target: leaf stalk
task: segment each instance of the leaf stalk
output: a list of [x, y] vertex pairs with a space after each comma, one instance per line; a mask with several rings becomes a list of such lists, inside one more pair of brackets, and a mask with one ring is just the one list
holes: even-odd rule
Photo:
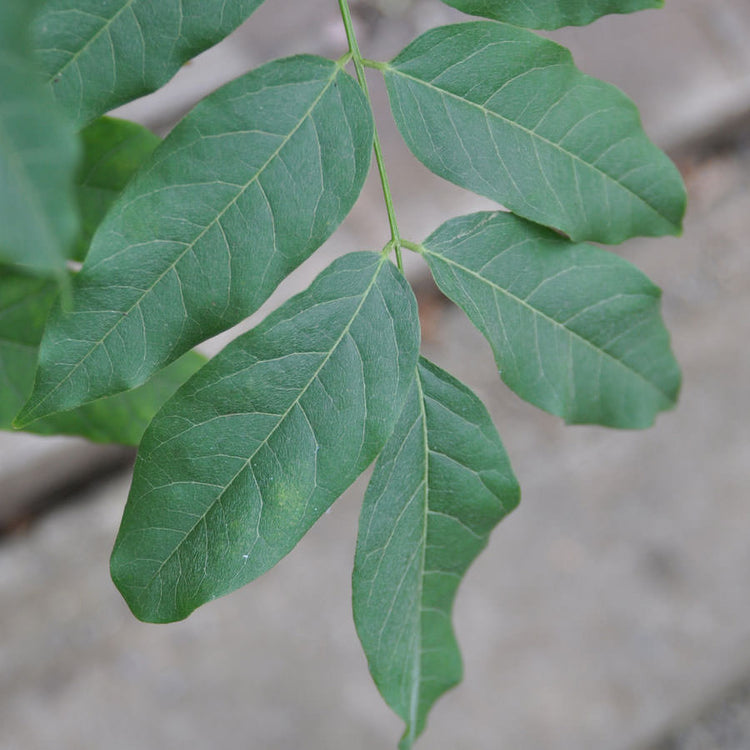
[[403, 239], [401, 241], [401, 246], [419, 254], [424, 254], [424, 246], [418, 243], [416, 243]]
[[[382, 149], [376, 126], [374, 126], [374, 139], [373, 144], [374, 152], [381, 183], [391, 234], [391, 243], [396, 255], [398, 269], [403, 273], [403, 266], [401, 250], [402, 242], [399, 231]], [[361, 55], [353, 26], [348, 0], [339, 0], [339, 6], [349, 46], [351, 58], [354, 64], [357, 79], [370, 105], [372, 104], [365, 73], [365, 62]], [[368, 60], [367, 64], [371, 67], [377, 67], [382, 64], [374, 64], [375, 61]]]

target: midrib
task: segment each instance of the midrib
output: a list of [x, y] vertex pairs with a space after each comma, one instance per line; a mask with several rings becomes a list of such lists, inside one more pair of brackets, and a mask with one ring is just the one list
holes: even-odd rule
[[412, 671], [412, 686], [409, 709], [409, 736], [412, 742], [416, 739], [416, 728], [418, 719], [422, 674], [422, 603], [425, 571], [429, 504], [429, 450], [424, 392], [418, 367], [417, 366], [416, 379], [421, 417], [424, 448], [424, 491], [423, 532], [421, 540], [421, 557], [419, 569], [417, 604], [419, 609], [419, 624], [418, 645]]

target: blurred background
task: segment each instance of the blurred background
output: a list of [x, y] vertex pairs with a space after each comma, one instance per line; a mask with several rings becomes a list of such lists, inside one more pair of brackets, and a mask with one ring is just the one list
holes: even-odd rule
[[[522, 506], [500, 525], [459, 591], [455, 620], [465, 665], [464, 683], [437, 703], [419, 747], [429, 750], [749, 750], [750, 741], [750, 251], [750, 4], [747, 0], [667, 0], [665, 9], [609, 19], [550, 35], [570, 47], [580, 69], [618, 85], [638, 103], [648, 133], [678, 164], [689, 188], [690, 206], [683, 238], [632, 241], [616, 249], [664, 288], [663, 312], [685, 375], [680, 405], [646, 432], [628, 433], [590, 427], [570, 427], [520, 401], [499, 381], [487, 344], [462, 315], [436, 292], [418, 258], [410, 258], [408, 270], [420, 297], [425, 353], [476, 390], [493, 415], [522, 487]], [[366, 477], [357, 482], [281, 564], [253, 584], [198, 611], [183, 623], [159, 627], [136, 622], [108, 578], [108, 558], [128, 491], [131, 452], [76, 440], [0, 434], [0, 750], [116, 750], [218, 747], [257, 750], [394, 748], [402, 727], [372, 685], [351, 619], [350, 583], [357, 519]], [[269, 59], [305, 51], [337, 58], [346, 48], [334, 0], [267, 1], [242, 29], [188, 65], [161, 91], [115, 112], [164, 134], [196, 101], [218, 86]], [[493, 205], [434, 177], [410, 156], [390, 121], [384, 89], [374, 75], [371, 84], [402, 235], [419, 242], [448, 217]], [[373, 0], [354, 4], [361, 47], [367, 57], [389, 59], [421, 30], [463, 18], [436, 0]], [[373, 173], [352, 215], [332, 239], [287, 281], [248, 326], [301, 288], [334, 257], [351, 250], [381, 248], [389, 235], [378, 182]], [[236, 330], [207, 346], [217, 351]]]

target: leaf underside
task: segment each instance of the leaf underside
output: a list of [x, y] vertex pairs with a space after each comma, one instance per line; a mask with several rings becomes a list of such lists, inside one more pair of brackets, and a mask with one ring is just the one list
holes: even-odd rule
[[[14, 417], [23, 404], [32, 385], [38, 350], [46, 318], [57, 293], [57, 285], [50, 281], [29, 276], [15, 269], [0, 266], [0, 430], [10, 430]], [[205, 358], [192, 351], [157, 374], [146, 384], [135, 390], [88, 404], [72, 411], [50, 416], [29, 426], [28, 431], [43, 435], [61, 434], [78, 436], [97, 442], [137, 445], [146, 427], [156, 412], [181, 384], [204, 364]]]
[[371, 112], [359, 86], [337, 63], [310, 55], [271, 62], [221, 88], [192, 110], [160, 146], [111, 209], [95, 235], [83, 269], [76, 277], [70, 312], [54, 309], [42, 343], [35, 390], [18, 420], [19, 424], [142, 384], [151, 374], [200, 342], [235, 325], [257, 309], [285, 277], [325, 241], [352, 208], [369, 169], [373, 132]]
[[486, 544], [492, 528], [518, 504], [519, 489], [502, 444], [484, 406], [466, 386], [423, 358], [399, 420], [376, 465], [362, 508], [353, 577], [353, 601], [355, 622], [374, 680], [385, 700], [407, 724], [400, 748], [407, 750], [424, 728], [427, 712], [438, 697], [461, 680], [461, 662], [451, 622], [453, 601], [464, 572]]
[[674, 407], [680, 384], [680, 371], [669, 346], [669, 335], [660, 317], [660, 291], [638, 269], [610, 252], [589, 245], [572, 243], [551, 231], [504, 212], [473, 214], [448, 221], [424, 242], [424, 256], [441, 291], [461, 307], [490, 343], [503, 381], [522, 398], [572, 423], [592, 423], [621, 428], [642, 428], [651, 425], [659, 411]]
[[73, 180], [79, 150], [74, 131], [40, 81], [28, 41], [28, 26], [35, 3], [28, 0], [3, 0], [0, 5], [0, 141], [0, 258], [6, 262], [22, 264], [39, 273], [60, 275], [64, 272], [65, 254], [77, 231], [77, 221], [72, 194]]
[[624, 14], [646, 9], [663, 7], [663, 0], [544, 0], [530, 3], [526, 0], [442, 0], [447, 4], [466, 13], [529, 28], [542, 29], [555, 29], [567, 26], [579, 26], [588, 24], [607, 14]]
[[309, 289], [283, 305], [256, 328], [235, 340], [178, 391], [152, 422], [143, 439], [135, 469], [133, 484], [111, 560], [112, 577], [136, 616], [156, 623], [184, 618], [202, 603], [238, 588], [269, 569], [294, 547], [307, 530], [379, 453], [392, 430], [414, 376], [419, 344], [416, 302], [403, 276], [378, 253], [354, 253], [337, 260], [317, 277]]
[[46, 0], [33, 26], [34, 45], [54, 96], [79, 128], [117, 106], [154, 91], [167, 82], [185, 62], [218, 42], [241, 24], [261, 4], [261, 0], [93, 0]]
[[669, 159], [650, 142], [642, 130], [637, 108], [615, 87], [579, 73], [567, 49], [524, 29], [494, 22], [476, 22], [433, 28], [409, 44], [384, 70], [394, 118], [410, 149], [426, 166], [441, 177], [501, 203], [516, 214], [566, 233], [571, 239], [616, 243], [637, 235], [679, 234], [686, 195], [679, 173]]

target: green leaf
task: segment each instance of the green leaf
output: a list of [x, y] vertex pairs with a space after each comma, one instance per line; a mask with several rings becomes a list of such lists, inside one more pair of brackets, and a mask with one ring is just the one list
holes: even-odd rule
[[79, 151], [74, 129], [64, 118], [41, 81], [33, 60], [29, 42], [28, 27], [36, 3], [25, 0], [1, 0], [0, 8], [0, 257], [5, 261], [25, 265], [36, 272], [64, 274], [65, 254], [77, 231], [77, 219], [73, 198], [73, 179]]
[[10, 429], [13, 418], [23, 403], [31, 387], [36, 364], [37, 349], [47, 314], [56, 295], [57, 287], [55, 283], [45, 279], [28, 275], [5, 266], [0, 266], [0, 429]]
[[[0, 429], [7, 430], [11, 428], [13, 418], [23, 404], [32, 386], [36, 365], [38, 349], [47, 316], [58, 290], [55, 283], [31, 276], [7, 267], [0, 267]], [[93, 441], [137, 445], [148, 423], [161, 406], [185, 380], [197, 371], [206, 359], [192, 351], [159, 373], [145, 385], [133, 391], [97, 401], [70, 412], [61, 413], [36, 422], [27, 429], [41, 435], [61, 434], [80, 436]]]
[[4, 0], [0, 5], [0, 52], [22, 57], [28, 57], [30, 50], [29, 28], [42, 0]]
[[185, 62], [218, 42], [236, 28], [261, 4], [259, 0], [47, 0], [33, 27], [34, 42], [44, 71], [55, 97], [79, 127], [121, 104], [154, 91], [167, 82]]
[[195, 108], [165, 140], [109, 212], [95, 236], [88, 257], [74, 284], [71, 312], [54, 311], [42, 343], [35, 391], [19, 418], [19, 424], [139, 385], [159, 368], [207, 338], [231, 327], [257, 309], [284, 277], [322, 244], [351, 209], [360, 191], [369, 167], [373, 133], [371, 113], [359, 86], [338, 64], [308, 55], [272, 62], [219, 89]]
[[427, 32], [405, 48], [384, 70], [391, 104], [398, 127], [414, 155], [439, 176], [499, 202], [521, 216], [561, 230], [574, 239], [616, 243], [635, 235], [679, 234], [685, 203], [684, 187], [675, 166], [644, 136], [636, 107], [616, 88], [578, 72], [567, 49], [523, 29], [494, 22], [476, 22], [442, 27]]
[[545, 229], [507, 213], [479, 213], [454, 219], [444, 224], [424, 242], [424, 255], [440, 289], [462, 308], [491, 344], [502, 380], [522, 398], [572, 423], [593, 423], [622, 428], [643, 428], [652, 424], [657, 412], [674, 407], [680, 386], [680, 371], [669, 347], [669, 336], [660, 318], [660, 291], [638, 269], [607, 251], [584, 244], [574, 244]]
[[161, 139], [142, 126], [128, 121], [102, 117], [92, 123], [80, 133], [84, 150], [82, 163], [79, 168], [76, 181], [78, 205], [81, 216], [81, 233], [72, 257], [80, 261], [84, 259], [94, 234], [108, 210], [140, 166], [160, 143]]
[[317, 519], [380, 452], [394, 426], [414, 376], [419, 344], [416, 302], [404, 278], [389, 261], [374, 253], [353, 253], [338, 260], [320, 274], [308, 290], [291, 299], [256, 328], [236, 339], [175, 394], [153, 421], [143, 438], [130, 494], [111, 560], [112, 577], [137, 618], [158, 622], [180, 619], [208, 600], [230, 592], [262, 574], [288, 553]]
[[355, 621], [374, 679], [385, 700], [407, 724], [400, 748], [407, 750], [424, 728], [427, 713], [437, 698], [461, 680], [462, 666], [451, 622], [454, 597], [466, 569], [485, 546], [492, 528], [519, 503], [519, 489], [504, 449], [485, 407], [468, 388], [428, 361], [421, 358], [417, 376], [399, 420], [376, 465], [362, 508], [353, 577], [353, 600]]
[[566, 26], [580, 26], [588, 24], [605, 15], [629, 13], [645, 9], [663, 7], [663, 0], [538, 0], [530, 2], [526, 0], [442, 0], [447, 4], [466, 13], [529, 28], [542, 29], [554, 29]]

